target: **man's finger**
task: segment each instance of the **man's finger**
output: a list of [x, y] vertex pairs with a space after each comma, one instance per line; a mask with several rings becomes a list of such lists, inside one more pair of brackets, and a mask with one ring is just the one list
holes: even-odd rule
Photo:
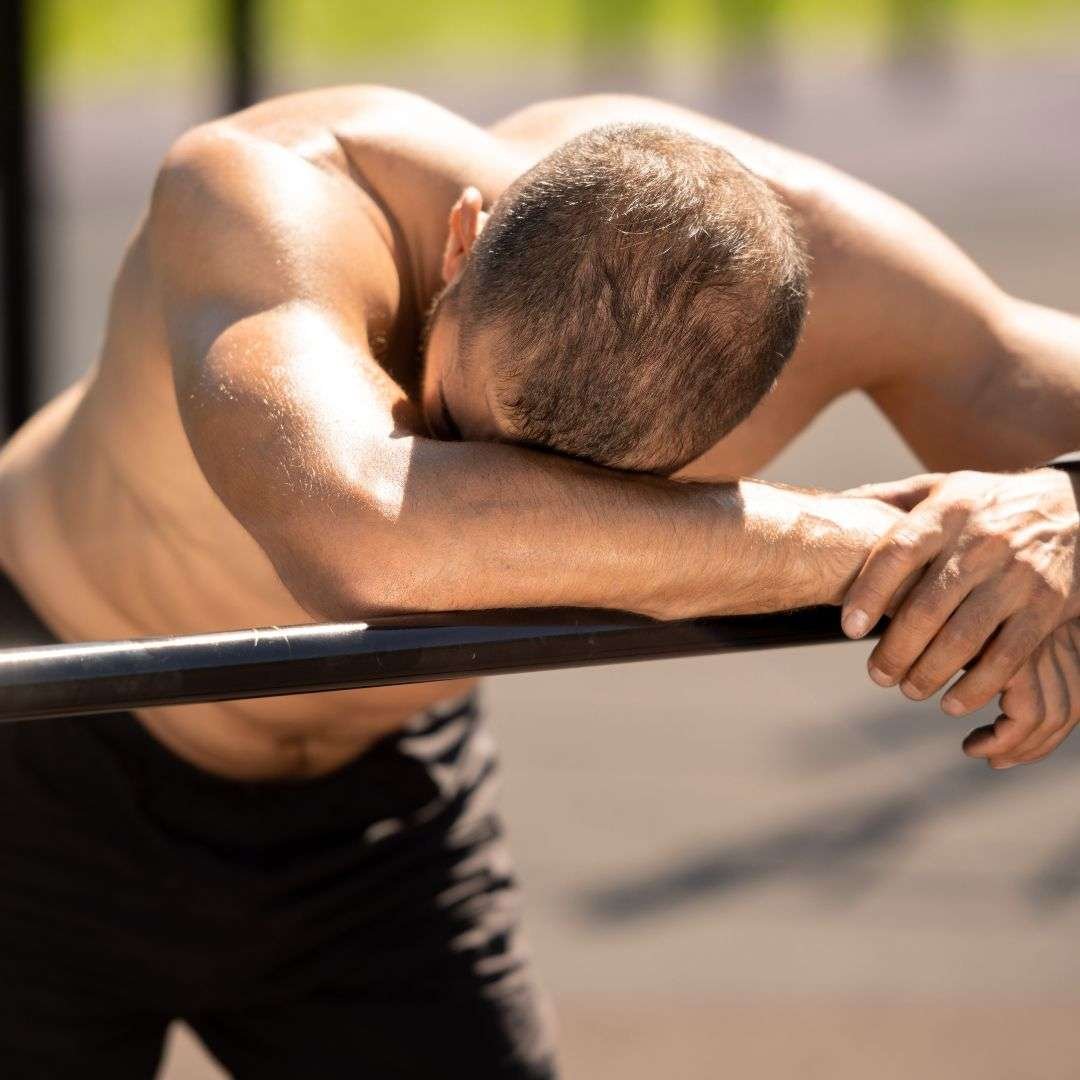
[[937, 692], [977, 656], [994, 633], [1007, 613], [1003, 599], [997, 590], [983, 586], [977, 586], [958, 605], [906, 673], [904, 689], [909, 696], [921, 701]]
[[889, 606], [896, 592], [910, 576], [937, 557], [944, 542], [943, 528], [936, 514], [924, 514], [916, 509], [892, 528], [877, 544], [849, 589], [844, 601], [842, 617], [843, 628], [849, 637], [860, 638], [878, 622]]
[[971, 665], [967, 673], [953, 685], [942, 700], [942, 709], [950, 715], [960, 716], [986, 705], [1005, 687], [1042, 641], [1046, 634], [1040, 624], [1025, 610], [1011, 616], [986, 647], [977, 662]]
[[1011, 758], [1019, 763], [1035, 752], [1064, 726], [1068, 719], [1068, 692], [1064, 674], [1058, 664], [1051, 644], [1045, 642], [1028, 666], [1034, 669], [1040, 699], [1039, 706], [1041, 717], [1039, 725], [1025, 741], [1011, 751]]
[[1077, 708], [1077, 693], [1080, 688], [1080, 672], [1076, 671], [1068, 640], [1068, 630], [1063, 628], [1049, 638], [1039, 650], [1037, 666], [1038, 680], [1043, 696], [1045, 716], [1038, 730], [1011, 754], [1012, 758], [1017, 764], [1028, 764], [1046, 757], [1068, 736], [1080, 718], [1080, 712]]
[[[1064, 706], [1065, 688], [1043, 662], [1048, 654], [1044, 649], [1040, 655], [1038, 664], [1028, 663], [1029, 668], [1036, 671], [1035, 682], [1037, 702], [1024, 715], [1033, 716], [1037, 722], [1025, 739], [1020, 742], [1001, 747], [989, 756], [990, 764], [999, 769], [1014, 765], [1022, 765], [1038, 756], [1042, 747], [1046, 744], [1064, 727], [1066, 715]], [[1009, 693], [1001, 695], [1001, 707], [1005, 709], [1005, 701], [1009, 700]]]
[[1028, 752], [1021, 758], [1017, 758], [1009, 764], [1003, 764], [997, 767], [1005, 768], [1013, 764], [1033, 764], [1045, 758], [1057, 748], [1070, 734], [1075, 724], [1071, 724], [1058, 729], [1036, 748]]
[[1029, 664], [1013, 681], [1008, 692], [1002, 695], [1001, 704], [1003, 712], [991, 726], [973, 731], [964, 744], [964, 750], [969, 756], [984, 757], [995, 768], [1006, 768], [1021, 748], [1045, 740], [1052, 732], [1042, 730], [1046, 719], [1046, 714], [1041, 685], [1033, 665]]
[[884, 614], [892, 618], [900, 608], [907, 597], [923, 575], [923, 568], [919, 568], [910, 574], [908, 576], [894, 594]]
[[969, 576], [961, 573], [953, 556], [941, 555], [923, 574], [910, 591], [869, 659], [871, 677], [880, 685], [900, 684], [905, 695], [916, 700], [922, 700], [933, 692], [966, 661], [971, 659], [977, 650], [973, 648], [936, 686], [926, 679], [913, 678], [913, 668], [925, 652], [945, 629], [951, 616], [967, 598], [976, 582]]
[[1001, 695], [1000, 706], [1002, 713], [992, 725], [976, 729], [963, 741], [964, 752], [970, 756], [989, 758], [1001, 755], [1026, 741], [1039, 726], [1042, 719], [1041, 695], [1033, 665], [1028, 664], [1013, 679], [1005, 693]]
[[997, 768], [1006, 767], [1003, 763], [1010, 750], [1025, 740], [1038, 725], [1036, 716], [1024, 721], [1001, 714], [993, 724], [975, 729], [963, 741], [963, 751], [967, 756], [987, 759]]

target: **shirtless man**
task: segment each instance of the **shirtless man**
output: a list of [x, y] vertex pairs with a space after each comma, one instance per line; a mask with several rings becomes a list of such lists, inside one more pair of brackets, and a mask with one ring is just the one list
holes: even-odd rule
[[[910, 210], [822, 165], [690, 112], [639, 99], [599, 97], [539, 104], [484, 131], [410, 94], [360, 86], [285, 97], [188, 133], [171, 150], [117, 280], [102, 359], [89, 375], [39, 413], [0, 455], [0, 562], [26, 633], [73, 640], [130, 637], [414, 610], [576, 604], [676, 617], [840, 603], [870, 553], [868, 575], [845, 610], [854, 635], [864, 614], [898, 604], [933, 544], [889, 561], [906, 519], [878, 496], [941, 516], [940, 484], [832, 496], [728, 479], [754, 473], [836, 395], [864, 388], [933, 469], [1028, 467], [1076, 446], [1080, 388], [1080, 322], [1005, 296], [947, 240]], [[0, 734], [0, 814], [21, 827], [4, 841], [0, 953], [6, 959], [0, 1044], [7, 1076], [146, 1075], [155, 1067], [166, 1022], [184, 1016], [236, 1075], [554, 1076], [548, 1029], [519, 944], [513, 882], [491, 803], [493, 756], [465, 682], [144, 710], [137, 715], [15, 726]], [[1008, 512], [983, 514], [978, 498], [946, 500], [959, 535], [998, 533], [1038, 564], [1055, 633], [1080, 614], [1069, 545], [1075, 539], [1076, 497], [1065, 475], [1039, 469], [1016, 478], [1028, 494]], [[671, 248], [636, 241], [664, 235], [667, 198], [698, 208], [710, 202], [688, 159], [729, 185], [740, 229], [690, 229], [693, 276], [673, 319], [660, 281]], [[660, 187], [624, 185], [612, 211], [592, 183], [611, 161], [658, 164]], [[544, 381], [544, 333], [605, 363], [596, 341], [618, 345], [622, 371], [580, 366], [563, 347], [559, 382]], [[554, 258], [593, 242], [600, 276], [569, 262], [554, 291], [538, 251]], [[798, 335], [805, 270], [794, 236], [811, 256], [813, 305], [775, 392], [760, 400]], [[1005, 675], [1001, 663], [977, 690], [992, 696], [1050, 633], [1049, 622]], [[1011, 611], [985, 604], [974, 632], [1003, 636]], [[710, 376], [708, 351], [722, 338], [723, 379]], [[548, 295], [566, 307], [538, 321], [535, 299]], [[1006, 576], [1000, 562], [979, 569], [990, 591]], [[650, 355], [687, 364], [668, 381]], [[709, 333], [708, 289], [716, 296], [720, 338]], [[984, 498], [997, 478], [961, 473]], [[652, 211], [647, 234], [622, 226]], [[886, 682], [906, 675], [895, 649]], [[939, 530], [938, 553], [960, 549]]]

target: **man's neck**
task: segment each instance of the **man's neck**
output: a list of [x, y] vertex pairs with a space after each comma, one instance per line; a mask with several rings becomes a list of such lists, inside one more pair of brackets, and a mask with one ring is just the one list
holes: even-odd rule
[[355, 175], [383, 211], [394, 234], [395, 247], [400, 248], [402, 282], [416, 308], [417, 315], [422, 317], [443, 286], [442, 265], [451, 208], [466, 186], [476, 186], [484, 196], [485, 206], [490, 206], [527, 165], [508, 145], [466, 121], [459, 121], [453, 132], [433, 132], [428, 143], [420, 136], [407, 143], [373, 143], [368, 137], [361, 141], [342, 135], [340, 139]]

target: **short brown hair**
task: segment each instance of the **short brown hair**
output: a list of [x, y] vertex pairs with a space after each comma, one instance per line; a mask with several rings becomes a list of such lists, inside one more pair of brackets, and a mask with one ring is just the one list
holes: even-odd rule
[[471, 253], [461, 284], [460, 331], [464, 349], [483, 328], [497, 330], [496, 394], [519, 441], [614, 467], [667, 473], [694, 459], [741, 421], [770, 388], [797, 343], [806, 305], [808, 265], [785, 206], [768, 186], [723, 149], [677, 130], [654, 124], [618, 124], [594, 129], [564, 144], [526, 173], [499, 200]]

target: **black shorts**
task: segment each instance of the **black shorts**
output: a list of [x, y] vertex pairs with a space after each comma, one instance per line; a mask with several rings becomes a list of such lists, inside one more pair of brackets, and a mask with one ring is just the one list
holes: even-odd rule
[[[229, 1072], [240, 1078], [554, 1078], [547, 1013], [531, 980], [519, 929], [518, 896], [494, 804], [495, 756], [473, 699], [419, 716], [405, 729], [326, 777], [303, 781], [237, 782], [210, 775], [168, 752], [129, 714], [15, 723], [0, 727], [0, 1074], [8, 1080], [84, 1077], [152, 1077], [158, 1062], [167, 1023], [185, 1019]], [[0, 579], [0, 623], [8, 622], [6, 643], [43, 639], [45, 633], [9, 585]]]

